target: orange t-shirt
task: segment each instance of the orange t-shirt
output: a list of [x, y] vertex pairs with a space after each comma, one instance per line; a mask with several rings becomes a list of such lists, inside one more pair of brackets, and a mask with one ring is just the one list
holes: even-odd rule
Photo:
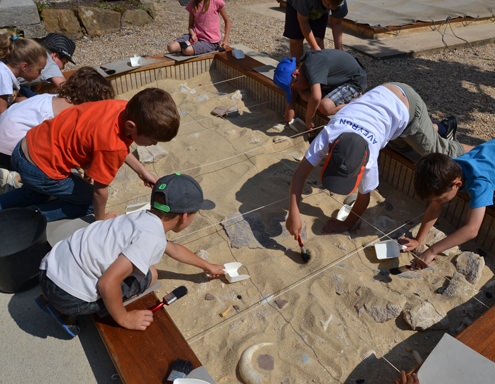
[[30, 158], [49, 177], [56, 180], [64, 179], [69, 176], [72, 168], [79, 167], [87, 170], [87, 174], [97, 182], [106, 185], [110, 184], [129, 152], [129, 145], [133, 142], [121, 132], [120, 121], [128, 101], [122, 100], [107, 100], [103, 101], [90, 102], [68, 108], [53, 119], [47, 120], [28, 131], [26, 137]]

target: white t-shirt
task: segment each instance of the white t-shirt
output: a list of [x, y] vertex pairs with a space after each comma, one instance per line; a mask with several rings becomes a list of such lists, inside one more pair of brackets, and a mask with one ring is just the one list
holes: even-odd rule
[[148, 211], [140, 211], [131, 214], [119, 216], [113, 219], [98, 221], [77, 231], [70, 237], [57, 243], [41, 262], [40, 269], [47, 271], [47, 277], [59, 287], [74, 296], [87, 302], [94, 302], [100, 298], [97, 288], [98, 280], [122, 252], [141, 273], [147, 274], [150, 267], [160, 261], [166, 248], [166, 237], [161, 220], [155, 215]]
[[0, 153], [11, 155], [13, 150], [17, 144], [26, 134], [30, 129], [42, 123], [43, 121], [54, 118], [52, 99], [57, 95], [49, 94], [41, 94], [24, 100], [9, 107], [5, 112], [0, 115]]
[[12, 103], [15, 95], [14, 91], [18, 91], [20, 88], [20, 83], [12, 72], [4, 62], [0, 61], [0, 95], [8, 95], [7, 103], [9, 107]]
[[330, 145], [340, 134], [347, 132], [353, 132], [362, 136], [368, 143], [370, 155], [360, 183], [358, 189], [362, 194], [369, 193], [379, 185], [378, 158], [379, 152], [391, 140], [398, 138], [408, 125], [409, 117], [409, 112], [406, 106], [394, 93], [384, 86], [378, 86], [352, 102], [340, 110], [314, 140], [305, 154], [305, 158], [314, 166], [327, 157]]

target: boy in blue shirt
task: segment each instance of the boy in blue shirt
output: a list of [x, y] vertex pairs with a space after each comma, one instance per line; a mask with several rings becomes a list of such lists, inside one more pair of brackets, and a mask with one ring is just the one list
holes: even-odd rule
[[435, 259], [435, 255], [453, 247], [464, 243], [476, 237], [481, 226], [487, 206], [492, 206], [495, 188], [495, 139], [478, 146], [466, 153], [453, 159], [448, 156], [437, 153], [430, 154], [421, 158], [417, 163], [414, 182], [416, 192], [420, 198], [430, 200], [430, 203], [425, 213], [421, 226], [415, 239], [406, 239], [407, 252], [413, 250], [422, 244], [427, 234], [439, 217], [443, 205], [453, 199], [459, 190], [466, 191], [470, 197], [469, 209], [465, 224], [447, 237], [432, 245], [413, 262], [413, 267], [421, 269], [429, 265]]

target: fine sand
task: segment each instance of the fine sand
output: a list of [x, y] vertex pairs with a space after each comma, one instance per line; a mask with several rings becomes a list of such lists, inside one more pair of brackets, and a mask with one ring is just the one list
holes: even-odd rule
[[[446, 330], [454, 335], [486, 309], [471, 297], [494, 276], [486, 266], [482, 278], [473, 288], [451, 298], [435, 293], [454, 274], [453, 253], [440, 257], [431, 270], [395, 276], [385, 273], [389, 268], [410, 263], [412, 255], [402, 254], [400, 258], [379, 263], [370, 244], [390, 234], [394, 237], [418, 225], [425, 205], [404, 197], [384, 183], [372, 195], [372, 201], [357, 230], [339, 235], [322, 235], [321, 230], [328, 216], [336, 215], [344, 199], [319, 188], [319, 167], [312, 173], [305, 188], [301, 206], [305, 227], [303, 241], [313, 255], [308, 265], [301, 262], [299, 245], [285, 230], [289, 186], [292, 175], [308, 146], [302, 135], [291, 139], [295, 132], [283, 126], [282, 117], [225, 83], [214, 85], [219, 79], [208, 73], [186, 82], [169, 80], [149, 85], [162, 87], [172, 94], [183, 117], [178, 136], [170, 142], [158, 144], [168, 153], [165, 157], [146, 166], [159, 176], [174, 172], [186, 173], [195, 177], [202, 186], [206, 197], [217, 203], [215, 210], [199, 212], [191, 226], [181, 233], [168, 233], [168, 240], [177, 242], [196, 252], [204, 249], [210, 262], [221, 264], [236, 261], [245, 264], [239, 272], [250, 274], [250, 279], [230, 284], [223, 278], [210, 280], [197, 268], [181, 264], [165, 256], [157, 266], [162, 286], [158, 292], [159, 297], [181, 285], [185, 285], [190, 293], [166, 309], [217, 383], [341, 383], [345, 382], [390, 383], [397, 373], [392, 366], [408, 370], [416, 365], [412, 351], [417, 350], [424, 358]], [[124, 165], [111, 186], [109, 208], [123, 214], [126, 205], [148, 201], [150, 192], [130, 169]], [[435, 329], [421, 332], [412, 331], [399, 315], [401, 308], [428, 301], [444, 319]], [[223, 119], [209, 113], [218, 105], [239, 107], [240, 116]], [[478, 295], [483, 304], [494, 305], [494, 300]], [[234, 304], [238, 309], [230, 309], [224, 318], [219, 315]], [[124, 99], [131, 98], [134, 92], [118, 96]]]

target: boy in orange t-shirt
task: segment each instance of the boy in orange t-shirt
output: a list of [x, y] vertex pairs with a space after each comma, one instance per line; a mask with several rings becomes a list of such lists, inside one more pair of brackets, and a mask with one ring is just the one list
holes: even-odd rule
[[[175, 103], [169, 93], [157, 88], [148, 88], [138, 93], [128, 102], [121, 100], [109, 100], [86, 103], [68, 109], [53, 119], [45, 121], [29, 131], [25, 138], [20, 141], [12, 153], [12, 166], [21, 176], [23, 187], [0, 196], [0, 209], [34, 205], [40, 209], [49, 221], [82, 216], [94, 212], [97, 221], [115, 216], [115, 213], [106, 213], [105, 209], [108, 196], [108, 186], [114, 178], [121, 165], [125, 162], [134, 170], [147, 186], [153, 186], [157, 179], [129, 151], [130, 144], [134, 141], [138, 145], [146, 146], [168, 141], [175, 137], [179, 127], [180, 119]], [[85, 169], [88, 176], [94, 180], [93, 185], [87, 182], [70, 170], [77, 167]]]

